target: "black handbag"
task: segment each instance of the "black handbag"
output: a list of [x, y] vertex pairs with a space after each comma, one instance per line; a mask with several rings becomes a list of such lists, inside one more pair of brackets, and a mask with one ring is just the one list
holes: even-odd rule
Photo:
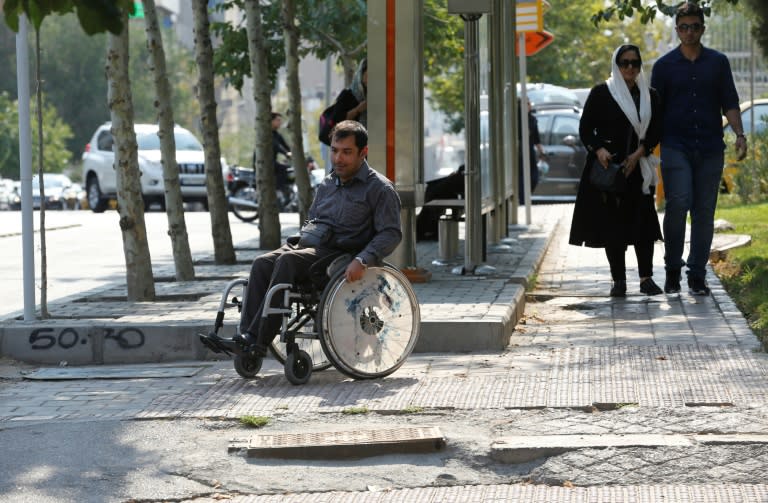
[[623, 165], [613, 162], [609, 163], [607, 168], [602, 165], [596, 157], [590, 168], [590, 182], [594, 188], [601, 191], [613, 193], [621, 193], [626, 191], [627, 185], [626, 178], [623, 171]]
[[[613, 162], [609, 162], [608, 166], [604, 167], [596, 157], [590, 167], [589, 179], [592, 186], [601, 191], [618, 194], [625, 192], [627, 189], [627, 178], [624, 173], [623, 168], [623, 164]], [[632, 130], [630, 127], [627, 142], [626, 155], [628, 155], [632, 134]]]

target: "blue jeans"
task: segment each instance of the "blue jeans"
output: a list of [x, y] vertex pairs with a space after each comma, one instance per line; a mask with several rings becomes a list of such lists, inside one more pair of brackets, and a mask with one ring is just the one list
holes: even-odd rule
[[[665, 245], [665, 267], [667, 271], [678, 271], [687, 264], [689, 277], [704, 279], [713, 236], [714, 216], [721, 179], [724, 159], [723, 152], [705, 155], [697, 152], [687, 153], [679, 150], [661, 147], [661, 168], [666, 202], [663, 229]], [[682, 260], [685, 237], [686, 219], [689, 212], [691, 217], [690, 247], [687, 263]]]

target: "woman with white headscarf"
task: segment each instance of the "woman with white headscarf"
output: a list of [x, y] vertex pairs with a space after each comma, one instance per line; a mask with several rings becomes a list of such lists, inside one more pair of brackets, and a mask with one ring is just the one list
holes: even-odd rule
[[[637, 259], [641, 294], [657, 295], [663, 292], [652, 279], [654, 242], [663, 239], [654, 202], [655, 186], [658, 182], [656, 172], [657, 158], [651, 154], [660, 139], [661, 117], [659, 97], [654, 89], [650, 89], [643, 70], [639, 47], [632, 45], [622, 45], [614, 51], [612, 58], [612, 72], [608, 80], [593, 87], [585, 103], [580, 123], [580, 137], [588, 151], [586, 165], [583, 171], [575, 205], [569, 241], [571, 245], [605, 248], [612, 275], [611, 297], [624, 297], [627, 291], [625, 257], [627, 245], [633, 245]], [[604, 168], [611, 162], [621, 164], [623, 168], [619, 175], [626, 177], [626, 190], [618, 193], [601, 191], [590, 183], [590, 169], [603, 169], [592, 165], [596, 158]]]

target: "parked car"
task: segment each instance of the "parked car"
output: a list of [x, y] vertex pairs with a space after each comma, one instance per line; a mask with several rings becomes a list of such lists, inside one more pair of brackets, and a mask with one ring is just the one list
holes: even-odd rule
[[14, 181], [10, 179], [0, 179], [0, 210], [10, 210], [12, 201], [15, 193], [14, 188]]
[[[744, 132], [748, 134], [753, 133], [759, 134], [768, 129], [768, 99], [755, 99], [757, 100], [744, 102], [740, 104], [741, 116]], [[739, 168], [739, 162], [734, 158], [726, 158], [725, 163], [722, 182], [722, 191], [730, 193], [734, 188], [734, 183], [737, 172]], [[734, 133], [724, 116], [723, 121], [723, 130], [724, 134], [734, 135]], [[752, 118], [754, 114], [754, 130], [752, 127]]]
[[[100, 213], [106, 209], [110, 199], [116, 198], [116, 172], [114, 168], [113, 137], [111, 130], [111, 123], [107, 122], [99, 127], [86, 147], [82, 157], [83, 161], [83, 178], [85, 182], [89, 207], [95, 212]], [[200, 202], [207, 206], [207, 196], [205, 182], [205, 158], [202, 145], [192, 133], [177, 125], [174, 129], [176, 153], [182, 195], [184, 202]], [[141, 188], [146, 210], [154, 202], [165, 208], [163, 173], [161, 163], [160, 140], [158, 135], [159, 127], [154, 124], [134, 124], [137, 140]]]
[[[531, 104], [532, 110], [547, 108], [574, 107], [581, 107], [582, 105], [578, 95], [573, 90], [560, 86], [544, 83], [527, 83], [526, 90], [527, 97]], [[520, 96], [520, 87], [518, 83], [518, 96]]]
[[10, 210], [21, 210], [21, 196], [20, 198], [21, 190], [21, 181], [13, 181], [13, 187], [11, 195], [9, 197], [9, 202]]
[[[72, 183], [67, 175], [50, 173], [43, 175], [43, 185], [45, 197], [45, 208], [50, 209], [63, 210], [71, 207], [68, 195], [72, 188]], [[40, 209], [43, 204], [41, 194], [39, 177], [36, 174], [32, 179], [33, 209]]]
[[579, 137], [579, 123], [582, 111], [578, 106], [554, 108], [546, 107], [533, 110], [538, 124], [543, 149], [549, 169], [546, 173], [540, 172], [539, 182], [532, 195], [532, 201], [541, 202], [574, 201], [576, 196], [581, 175], [586, 161], [587, 151]]

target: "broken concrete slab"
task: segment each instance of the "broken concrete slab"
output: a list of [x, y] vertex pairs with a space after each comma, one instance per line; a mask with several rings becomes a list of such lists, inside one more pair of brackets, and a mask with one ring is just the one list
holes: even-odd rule
[[229, 452], [245, 452], [248, 457], [270, 457], [288, 459], [343, 459], [358, 458], [399, 453], [422, 453], [438, 451], [444, 448], [446, 444], [445, 438], [438, 427], [400, 427], [371, 430], [353, 430], [299, 433], [282, 433], [257, 435], [247, 439], [235, 439], [230, 442]]

